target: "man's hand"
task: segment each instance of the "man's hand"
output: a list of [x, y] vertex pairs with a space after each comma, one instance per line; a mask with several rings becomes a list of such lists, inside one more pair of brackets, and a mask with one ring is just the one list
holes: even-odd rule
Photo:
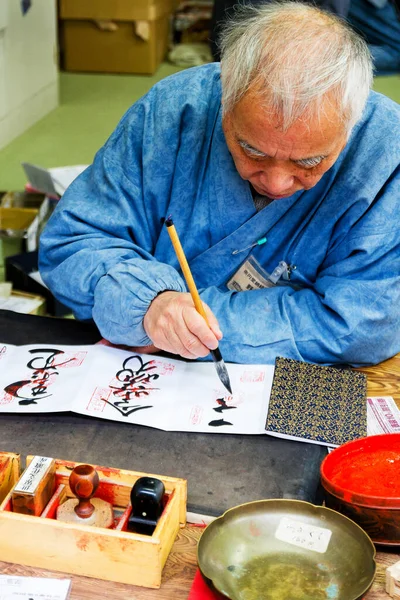
[[147, 354], [151, 354], [155, 353], [159, 351], [159, 348], [158, 348], [153, 345], [147, 345], [149, 346], [133, 347], [126, 347], [127, 350], [132, 351], [136, 353]]
[[217, 320], [208, 306], [203, 303], [210, 326], [210, 328], [204, 319], [196, 310], [190, 294], [170, 291], [166, 291], [158, 295], [152, 302], [144, 318], [144, 329], [156, 348], [179, 355], [185, 358], [194, 359], [207, 356], [211, 350], [216, 349], [219, 341], [222, 337], [222, 333], [219, 328]]

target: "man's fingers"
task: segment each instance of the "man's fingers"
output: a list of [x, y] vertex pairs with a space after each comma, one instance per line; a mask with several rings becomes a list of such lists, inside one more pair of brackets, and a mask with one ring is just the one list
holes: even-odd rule
[[[210, 351], [208, 347], [203, 343], [196, 333], [192, 318], [193, 318], [191, 306], [182, 310], [182, 319], [176, 323], [176, 331], [180, 339], [186, 350], [192, 353], [195, 358], [200, 357], [204, 357], [208, 355]], [[198, 316], [204, 323], [204, 321], [196, 311], [193, 312], [196, 321]], [[209, 329], [206, 324], [206, 328]]]
[[129, 347], [129, 350], [134, 352], [141, 353], [150, 354], [155, 353], [159, 351], [159, 348], [158, 348], [153, 345], [149, 345], [147, 346], [133, 347]]
[[171, 353], [181, 355], [181, 351], [186, 351], [175, 334], [175, 336], [171, 332], [166, 319], [161, 319], [159, 324], [157, 328], [157, 344], [161, 350]]
[[190, 345], [186, 346], [181, 339], [178, 333], [171, 328], [169, 328], [164, 330], [164, 335], [169, 345], [168, 351], [181, 356], [188, 359], [194, 359], [198, 357], [198, 355], [192, 352]]
[[[194, 335], [207, 350], [207, 355], [211, 349], [212, 351], [218, 347], [218, 339], [205, 320], [196, 310], [196, 309], [189, 306], [184, 309], [182, 313], [187, 329]], [[206, 354], [199, 354], [199, 356], [206, 356]]]
[[217, 338], [219, 340], [221, 340], [223, 336], [222, 331], [220, 330], [218, 322], [215, 316], [208, 305], [207, 304], [203, 302], [203, 305], [206, 312], [207, 317], [210, 327]]
[[162, 350], [183, 356], [184, 358], [193, 359], [207, 356], [210, 351], [218, 348], [218, 342], [222, 335], [215, 317], [207, 305], [204, 305], [209, 323], [197, 312], [190, 294], [166, 291], [160, 294], [153, 300], [144, 318], [144, 327], [147, 334], [153, 342], [154, 346]]

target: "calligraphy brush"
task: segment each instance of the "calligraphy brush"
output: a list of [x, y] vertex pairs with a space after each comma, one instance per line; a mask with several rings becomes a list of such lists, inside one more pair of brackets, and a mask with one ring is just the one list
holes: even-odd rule
[[[198, 292], [188, 263], [171, 217], [168, 217], [165, 222], [166, 226], [183, 274], [187, 284], [197, 312], [203, 317], [209, 327], [210, 325], [203, 305]], [[220, 351], [218, 347], [214, 350], [210, 350], [218, 376], [220, 380], [231, 395], [232, 391], [228, 372]]]

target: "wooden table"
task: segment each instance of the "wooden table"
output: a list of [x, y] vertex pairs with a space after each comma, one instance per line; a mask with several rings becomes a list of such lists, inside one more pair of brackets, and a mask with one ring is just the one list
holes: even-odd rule
[[[71, 600], [94, 600], [103, 597], [109, 600], [179, 600], [187, 599], [196, 570], [196, 551], [197, 543], [203, 530], [193, 526], [187, 526], [179, 535], [174, 545], [163, 572], [163, 581], [160, 591], [82, 577], [65, 575], [73, 580]], [[368, 377], [368, 394], [372, 396], [388, 395], [393, 397], [400, 409], [400, 354], [395, 357], [377, 366], [361, 369]], [[377, 552], [377, 574], [374, 584], [363, 600], [386, 600], [390, 598], [385, 591], [385, 571], [386, 567], [400, 560], [400, 554], [395, 553]], [[53, 573], [40, 569], [0, 562], [0, 572], [4, 574], [55, 577], [61, 577], [60, 573]]]

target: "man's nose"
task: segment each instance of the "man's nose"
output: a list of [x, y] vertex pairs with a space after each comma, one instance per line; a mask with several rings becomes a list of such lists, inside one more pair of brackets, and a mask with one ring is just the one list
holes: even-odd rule
[[277, 167], [273, 167], [268, 169], [267, 169], [261, 173], [259, 181], [262, 188], [272, 196], [277, 196], [283, 194], [294, 186], [294, 176], [289, 172], [283, 168]]

